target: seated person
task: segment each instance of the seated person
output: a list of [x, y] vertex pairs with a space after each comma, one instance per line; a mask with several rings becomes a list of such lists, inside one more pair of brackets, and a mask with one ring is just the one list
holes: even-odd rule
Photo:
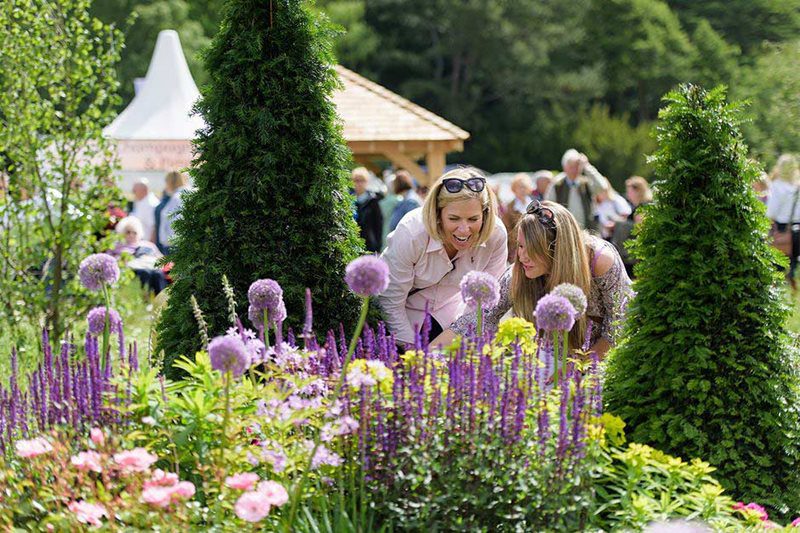
[[125, 241], [118, 244], [110, 253], [114, 256], [120, 258], [122, 264], [132, 269], [142, 284], [155, 294], [159, 293], [168, 285], [163, 270], [155, 264], [163, 256], [155, 244], [149, 241], [143, 240], [144, 229], [140, 220], [134, 216], [129, 216], [119, 221], [115, 228], [118, 233], [124, 236]]

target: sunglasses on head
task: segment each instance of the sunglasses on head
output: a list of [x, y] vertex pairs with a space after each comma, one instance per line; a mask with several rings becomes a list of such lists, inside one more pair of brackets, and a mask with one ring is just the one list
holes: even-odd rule
[[481, 177], [473, 177], [468, 179], [454, 178], [448, 178], [441, 181], [446, 190], [451, 193], [459, 193], [465, 185], [470, 190], [476, 193], [480, 193], [484, 190], [486, 182], [485, 178]]
[[541, 223], [546, 227], [556, 231], [556, 225], [554, 212], [549, 208], [542, 205], [540, 201], [534, 200], [527, 206], [526, 211], [527, 214], [535, 215], [539, 221]]

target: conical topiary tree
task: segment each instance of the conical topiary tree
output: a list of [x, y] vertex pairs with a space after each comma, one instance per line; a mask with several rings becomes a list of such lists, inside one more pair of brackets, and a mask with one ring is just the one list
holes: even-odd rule
[[699, 457], [717, 467], [719, 480], [739, 499], [767, 504], [779, 512], [800, 511], [798, 439], [799, 435], [797, 357], [783, 328], [788, 314], [781, 285], [783, 277], [776, 269], [777, 256], [765, 239], [768, 226], [764, 208], [750, 188], [759, 170], [747, 159], [738, 126], [738, 110], [726, 103], [722, 87], [708, 93], [696, 86], [685, 86], [667, 95], [656, 133], [660, 148], [653, 158], [657, 178], [654, 203], [647, 208], [632, 252], [641, 261], [637, 266], [636, 296], [629, 308], [622, 342], [609, 358], [605, 397], [608, 409], [628, 422], [630, 439], [685, 458]]
[[343, 281], [346, 265], [362, 251], [348, 193], [348, 165], [350, 158], [330, 96], [338, 84], [332, 53], [332, 31], [327, 23], [302, 0], [229, 0], [225, 6], [221, 27], [205, 56], [205, 65], [211, 80], [197, 106], [207, 125], [195, 143], [197, 154], [191, 170], [195, 191], [185, 194], [181, 218], [175, 224], [174, 283], [158, 326], [158, 349], [164, 351], [167, 374], [178, 355], [193, 355], [201, 346], [189, 298], [194, 294], [206, 318], [211, 336], [223, 333], [231, 324], [221, 280], [223, 273], [229, 279], [237, 298], [237, 312], [246, 322], [248, 286], [256, 279], [270, 277], [282, 284], [290, 325], [301, 323], [305, 288], [310, 286], [315, 304], [315, 330], [354, 324], [359, 306]]

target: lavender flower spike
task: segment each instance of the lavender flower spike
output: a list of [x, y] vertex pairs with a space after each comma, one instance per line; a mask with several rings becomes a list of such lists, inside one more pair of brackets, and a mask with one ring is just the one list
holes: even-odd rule
[[238, 377], [243, 374], [250, 364], [250, 352], [239, 335], [228, 335], [217, 337], [210, 342], [208, 350], [212, 366], [214, 369], [224, 373], [230, 371], [233, 377]]
[[483, 309], [490, 309], [496, 306], [500, 297], [500, 293], [499, 286], [495, 277], [486, 272], [472, 271], [466, 274], [462, 279], [460, 285], [462, 297], [467, 306], [474, 310], [479, 306]]
[[552, 331], [567, 331], [571, 330], [574, 324], [576, 316], [576, 311], [572, 304], [564, 297], [551, 294], [548, 294], [541, 298], [537, 304], [535, 311], [536, 325], [539, 330]]
[[387, 264], [381, 259], [375, 256], [368, 255], [360, 257], [349, 263], [346, 268], [345, 281], [351, 290], [356, 294], [363, 297], [367, 297], [379, 295], [388, 288], [389, 280], [389, 269]]
[[95, 291], [102, 289], [104, 284], [113, 284], [117, 282], [120, 276], [120, 271], [116, 260], [113, 256], [103, 253], [89, 255], [81, 263], [79, 269], [79, 277], [81, 282], [87, 289]]
[[[98, 306], [89, 311], [87, 315], [88, 327], [88, 332], [95, 336], [102, 334], [105, 326], [106, 308], [105, 306]], [[122, 322], [121, 318], [118, 312], [113, 309], [108, 309], [109, 326], [110, 332], [121, 332]]]
[[261, 311], [266, 310], [271, 314], [276, 310], [283, 300], [283, 290], [277, 282], [271, 279], [261, 279], [252, 283], [248, 290], [248, 299], [251, 306]]
[[581, 316], [587, 311], [587, 298], [583, 290], [576, 285], [568, 283], [562, 283], [555, 287], [550, 294], [565, 297], [572, 305], [576, 312], [576, 318]]

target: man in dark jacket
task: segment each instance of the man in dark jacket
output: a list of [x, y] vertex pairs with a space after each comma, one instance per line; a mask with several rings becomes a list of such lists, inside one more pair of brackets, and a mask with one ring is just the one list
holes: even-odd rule
[[371, 252], [380, 252], [382, 247], [383, 216], [379, 204], [380, 196], [366, 188], [369, 180], [369, 171], [363, 167], [358, 167], [352, 171], [353, 190], [356, 198], [355, 205], [355, 219], [359, 226], [361, 236], [365, 241], [367, 250]]

